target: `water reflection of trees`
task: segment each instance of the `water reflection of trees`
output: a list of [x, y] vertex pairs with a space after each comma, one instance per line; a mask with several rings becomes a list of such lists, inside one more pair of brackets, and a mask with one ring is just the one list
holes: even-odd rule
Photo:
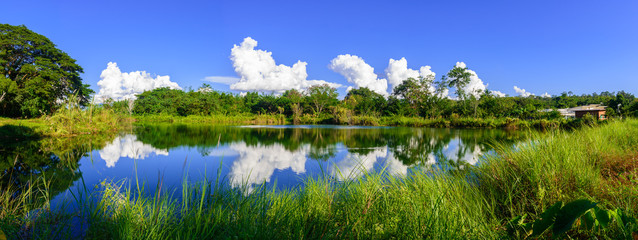
[[[430, 165], [435, 164], [442, 166], [456, 168], [462, 168], [461, 166], [475, 164], [480, 154], [490, 151], [497, 144], [512, 144], [520, 139], [524, 136], [519, 132], [511, 132], [495, 129], [487, 130], [483, 129], [479, 130], [473, 129], [441, 129], [425, 128], [423, 129], [409, 129], [409, 131], [399, 131], [391, 137], [388, 145], [395, 157], [405, 164], [410, 165], [429, 162]], [[432, 162], [433, 157], [436, 162]]]
[[420, 163], [436, 164], [460, 168], [464, 165], [477, 163], [478, 155], [490, 151], [496, 143], [513, 143], [523, 138], [521, 133], [495, 129], [491, 130], [479, 129], [443, 129], [421, 128], [358, 128], [296, 127], [292, 128], [282, 127], [228, 127], [197, 125], [150, 125], [136, 128], [135, 132], [138, 140], [159, 149], [167, 149], [183, 146], [197, 147], [201, 153], [206, 153], [219, 146], [234, 143], [241, 143], [247, 146], [265, 146], [280, 145], [289, 152], [296, 152], [309, 144], [308, 158], [325, 161], [335, 157], [337, 152], [337, 147], [340, 143], [347, 148], [348, 152], [362, 156], [372, 153], [380, 147], [387, 147], [394, 157], [405, 165], [410, 166]]
[[13, 134], [0, 136], [0, 189], [11, 189], [15, 198], [23, 194], [23, 190], [30, 188], [38, 191], [32, 191], [30, 197], [33, 201], [34, 207], [37, 207], [43, 203], [45, 192], [50, 199], [69, 188], [81, 175], [79, 168], [79, 160], [92, 149], [103, 147], [106, 140], [113, 137], [109, 136], [90, 136], [70, 138], [45, 138], [38, 136], [29, 127], [6, 125], [0, 127], [0, 133], [9, 133]]

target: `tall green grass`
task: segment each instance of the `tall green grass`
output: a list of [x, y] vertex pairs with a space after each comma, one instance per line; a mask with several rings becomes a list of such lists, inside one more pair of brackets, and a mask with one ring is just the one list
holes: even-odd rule
[[255, 188], [250, 194], [245, 194], [247, 189], [230, 189], [220, 182], [201, 182], [187, 185], [178, 197], [158, 190], [149, 197], [143, 193], [137, 193], [123, 183], [105, 183], [99, 194], [101, 200], [89, 209], [86, 220], [90, 227], [83, 236], [89, 238], [112, 239], [198, 239], [221, 238], [274, 238], [281, 239], [330, 238], [445, 238], [464, 239], [480, 236], [491, 238], [498, 237], [491, 227], [498, 223], [488, 218], [490, 210], [482, 201], [479, 190], [467, 184], [466, 179], [456, 176], [441, 175], [431, 176], [424, 172], [411, 176], [408, 180], [380, 174], [369, 174], [361, 179], [343, 182], [323, 178], [306, 180], [304, 188], [276, 192], [266, 187]]
[[[542, 137], [532, 137], [532, 141], [519, 145], [515, 148], [498, 148], [497, 154], [485, 157], [485, 164], [477, 168], [479, 181], [487, 196], [494, 199], [499, 205], [498, 214], [504, 218], [529, 212], [538, 213], [557, 201], [568, 201], [580, 198], [590, 198], [606, 206], [624, 208], [638, 215], [638, 194], [626, 194], [631, 192], [636, 193], [638, 180], [638, 120], [628, 120], [624, 122], [613, 122], [601, 127], [589, 127], [570, 133], [547, 134]], [[616, 164], [625, 164], [625, 168], [613, 169]], [[621, 175], [625, 180], [616, 178]], [[616, 191], [625, 191], [623, 195]]]
[[[537, 220], [543, 211], [558, 201], [569, 202], [583, 198], [597, 202], [602, 209], [618, 209], [636, 218], [638, 213], [638, 186], [638, 119], [614, 122], [597, 127], [588, 127], [572, 132], [558, 131], [538, 136], [513, 148], [499, 147], [495, 154], [485, 156], [479, 165], [465, 170], [448, 173], [431, 170], [418, 171], [404, 178], [382, 173], [367, 173], [364, 177], [343, 181], [328, 177], [306, 179], [303, 187], [279, 191], [261, 186], [246, 194], [248, 187], [231, 188], [218, 176], [216, 180], [191, 183], [185, 181], [181, 192], [164, 189], [160, 183], [153, 188], [138, 187], [138, 183], [124, 182], [106, 182], [95, 192], [85, 187], [74, 192], [77, 215], [49, 214], [20, 218], [22, 225], [39, 223], [42, 230], [31, 233], [36, 238], [62, 231], [56, 229], [81, 229], [70, 235], [53, 235], [59, 237], [99, 239], [218, 239], [237, 238], [296, 239], [381, 239], [393, 238], [476, 239], [523, 238], [528, 235], [508, 235], [506, 224], [518, 216], [525, 215]], [[548, 231], [540, 238], [623, 238], [630, 239], [638, 234], [638, 224], [634, 220], [623, 225], [617, 224], [610, 228], [589, 230], [577, 221], [571, 230], [559, 236], [553, 236]], [[12, 236], [31, 236], [12, 229], [0, 224], [1, 229]], [[0, 223], [9, 221], [6, 213]]]
[[96, 105], [92, 103], [86, 108], [82, 108], [79, 103], [79, 99], [75, 96], [71, 96], [63, 102], [63, 106], [51, 116], [44, 116], [44, 121], [49, 125], [45, 132], [46, 135], [55, 136], [70, 136], [86, 134], [95, 134], [118, 131], [123, 128], [130, 127], [131, 118], [121, 113], [117, 113], [112, 109]]
[[18, 138], [23, 137], [68, 137], [81, 135], [85, 135], [109, 133], [131, 128], [131, 123], [134, 119], [130, 116], [119, 113], [108, 107], [92, 104], [86, 107], [80, 107], [79, 100], [76, 96], [71, 96], [63, 102], [61, 107], [53, 114], [48, 116], [46, 115], [39, 118], [31, 119], [18, 119], [0, 118], [0, 127], [6, 126], [23, 127], [29, 132], [12, 132], [6, 133], [0, 130], [0, 137]]

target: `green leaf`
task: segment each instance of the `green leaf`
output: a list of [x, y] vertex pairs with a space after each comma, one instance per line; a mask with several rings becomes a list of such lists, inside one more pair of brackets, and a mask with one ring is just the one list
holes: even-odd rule
[[608, 211], [606, 210], [601, 209], [597, 207], [595, 207], [594, 210], [595, 215], [598, 222], [603, 228], [606, 228], [608, 225], [610, 221], [610, 217]]
[[622, 220], [621, 216], [619, 214], [621, 213], [620, 209], [615, 209], [617, 210], [609, 210], [608, 213], [610, 217], [610, 218], [614, 219], [623, 230], [624, 230], [624, 222]]
[[533, 231], [532, 236], [536, 236], [540, 235], [554, 223], [554, 219], [560, 209], [562, 205], [562, 204], [561, 200], [544, 211], [540, 216], [540, 218], [535, 221], [533, 225]]
[[590, 201], [585, 199], [577, 200], [568, 203], [562, 207], [556, 216], [553, 228], [554, 235], [558, 235], [563, 233], [569, 230], [572, 226], [575, 220], [577, 219], [587, 211], [592, 208], [596, 206], [596, 203]]
[[582, 224], [583, 223], [585, 227], [585, 228], [589, 230], [593, 229], [594, 226], [596, 222], [595, 216], [592, 210], [588, 211], [581, 217]]

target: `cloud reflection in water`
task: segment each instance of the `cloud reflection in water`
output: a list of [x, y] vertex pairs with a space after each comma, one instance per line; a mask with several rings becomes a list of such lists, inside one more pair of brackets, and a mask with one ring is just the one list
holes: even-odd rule
[[149, 156], [149, 154], [153, 153], [156, 155], [161, 155], [168, 156], [168, 150], [157, 149], [148, 144], [145, 144], [137, 140], [137, 136], [129, 134], [127, 135], [118, 137], [114, 139], [111, 143], [106, 145], [103, 149], [99, 150], [100, 157], [106, 162], [106, 166], [110, 168], [115, 166], [121, 157], [136, 159], [143, 159]]
[[258, 144], [255, 146], [248, 146], [245, 142], [239, 143], [232, 143], [229, 148], [238, 153], [239, 157], [233, 162], [229, 175], [229, 178], [233, 187], [245, 186], [252, 190], [252, 185], [264, 182], [270, 182], [271, 177], [276, 170], [290, 169], [297, 174], [302, 174], [306, 172], [305, 163], [306, 165], [307, 155], [310, 149], [309, 145], [301, 146], [297, 151], [288, 151], [282, 144], [264, 145]]

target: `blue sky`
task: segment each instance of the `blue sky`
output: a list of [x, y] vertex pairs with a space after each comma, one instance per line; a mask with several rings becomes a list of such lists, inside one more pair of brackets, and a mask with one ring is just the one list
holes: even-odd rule
[[[97, 91], [100, 75], [109, 62], [116, 62], [122, 72], [145, 71], [153, 75], [167, 75], [182, 88], [199, 87], [207, 76], [238, 76], [229, 57], [234, 45], [240, 45], [247, 36], [259, 42], [256, 48], [271, 52], [276, 63], [291, 66], [300, 60], [307, 63], [308, 80], [321, 80], [345, 85], [338, 90], [343, 94], [347, 86], [356, 86], [329, 66], [334, 58], [343, 54], [357, 55], [373, 68], [380, 78], [384, 78], [389, 59], [407, 58], [408, 67], [416, 70], [427, 64], [440, 77], [460, 61], [466, 63], [491, 90], [497, 90], [510, 95], [517, 95], [512, 86], [517, 86], [535, 94], [559, 94], [564, 91], [572, 91], [576, 94], [624, 90], [638, 95], [638, 1], [338, 1], [158, 1], [22, 1], [3, 2], [4, 11], [0, 16], [0, 23], [23, 24], [32, 30], [46, 36], [77, 61], [86, 71], [81, 77]], [[215, 88], [228, 91], [230, 86], [214, 83]]]

